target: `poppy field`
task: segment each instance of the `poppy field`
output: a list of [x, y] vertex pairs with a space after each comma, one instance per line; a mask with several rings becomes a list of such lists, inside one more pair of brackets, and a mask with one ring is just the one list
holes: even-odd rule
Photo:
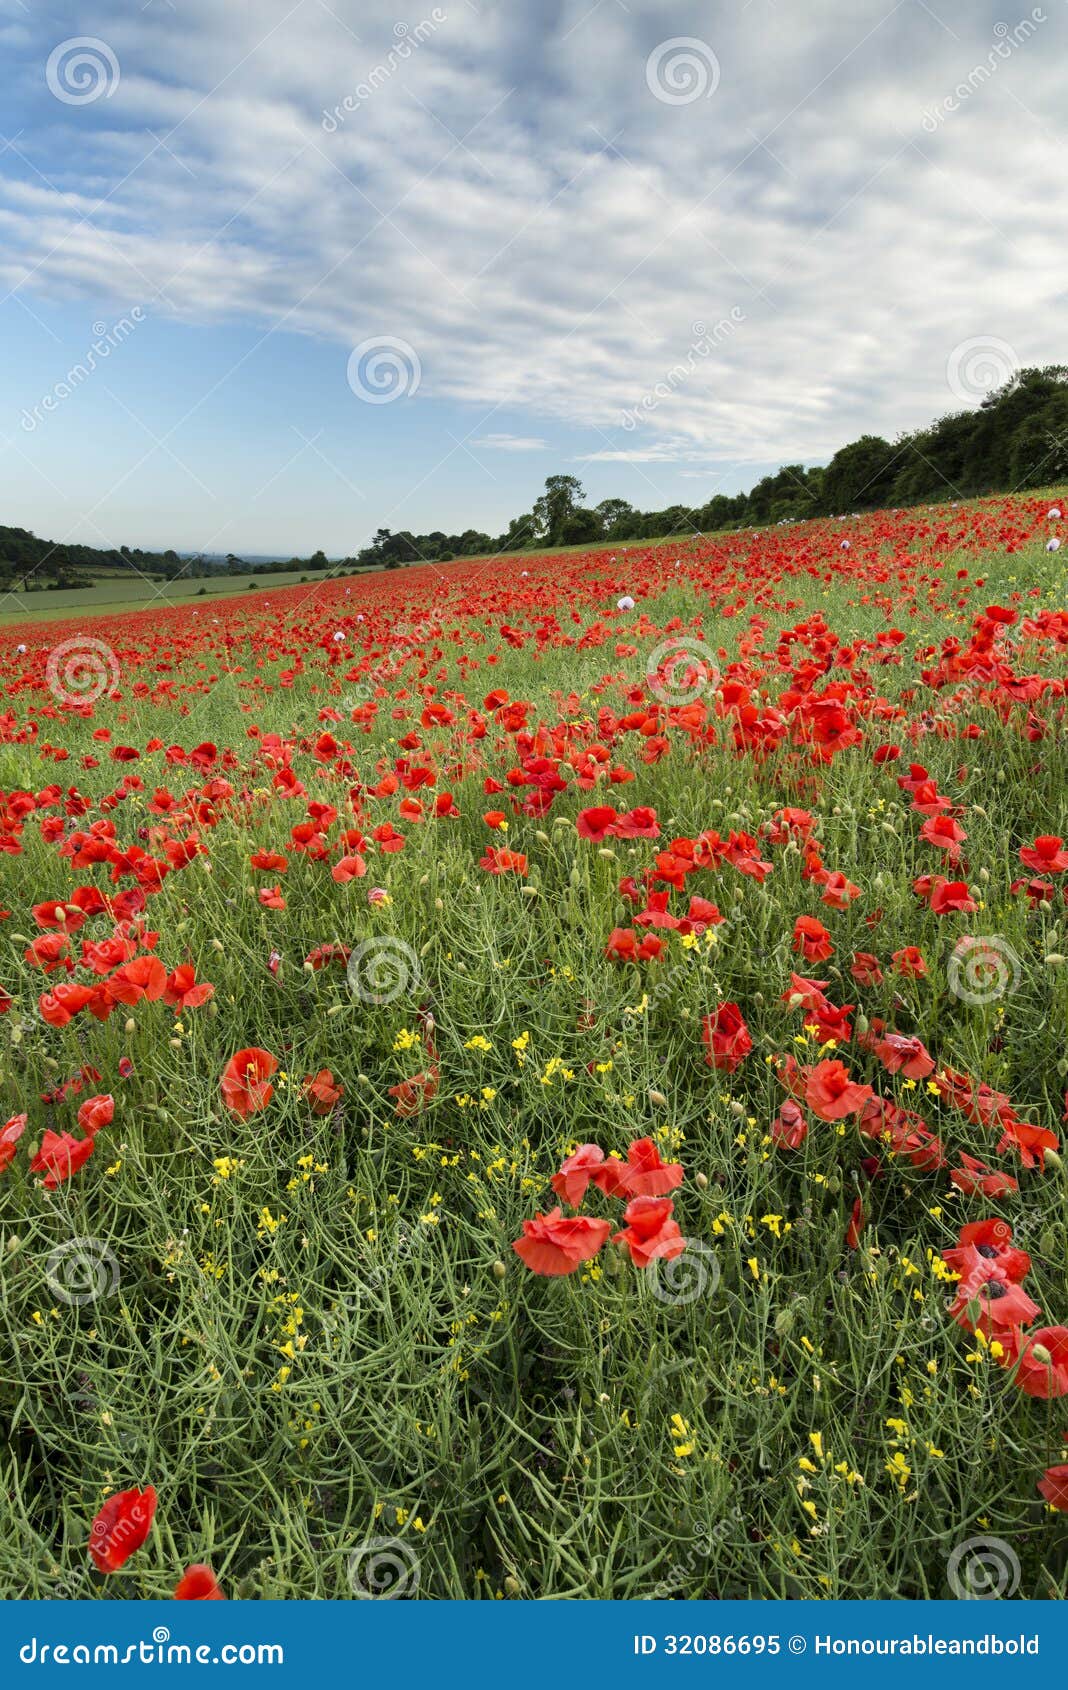
[[1061, 1139], [1068, 1079], [1068, 603], [1057, 492], [542, 557], [522, 553], [157, 610], [0, 630], [0, 1321], [0, 1591], [5, 1597], [238, 1598], [1064, 1597], [1068, 1480], [1068, 1245]]

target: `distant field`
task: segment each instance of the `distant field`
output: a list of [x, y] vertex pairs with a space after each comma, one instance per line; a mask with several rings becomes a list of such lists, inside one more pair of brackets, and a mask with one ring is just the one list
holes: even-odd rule
[[322, 578], [312, 572], [292, 571], [259, 574], [252, 571], [241, 576], [210, 578], [186, 578], [167, 583], [150, 581], [138, 576], [129, 577], [115, 576], [102, 577], [90, 587], [0, 594], [0, 624], [7, 625], [19, 620], [39, 620], [53, 615], [67, 617], [72, 610], [84, 610], [89, 614], [148, 608], [154, 604], [178, 605], [203, 597], [213, 599], [230, 596], [248, 590], [253, 583], [262, 591], [298, 584], [304, 576], [310, 583]]

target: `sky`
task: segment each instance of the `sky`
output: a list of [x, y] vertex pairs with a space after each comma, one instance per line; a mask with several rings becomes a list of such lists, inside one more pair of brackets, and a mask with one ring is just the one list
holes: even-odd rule
[[352, 555], [378, 528], [497, 532], [530, 507], [548, 473], [577, 474], [591, 503], [617, 496], [648, 510], [744, 488], [784, 462], [817, 463], [866, 430], [888, 436], [980, 400], [1018, 367], [1065, 360], [1065, 1], [977, 0], [741, 0], [701, 5], [655, 0], [442, 0], [214, 0], [0, 0], [0, 522], [62, 541], [263, 555]]

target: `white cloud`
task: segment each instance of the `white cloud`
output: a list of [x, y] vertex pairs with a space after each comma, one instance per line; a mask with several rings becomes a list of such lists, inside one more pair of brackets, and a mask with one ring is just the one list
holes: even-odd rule
[[542, 438], [517, 436], [506, 433], [492, 433], [476, 437], [469, 443], [474, 447], [482, 446], [489, 449], [513, 452], [543, 451], [548, 449], [548, 442]]
[[[492, 433], [497, 410], [600, 429], [606, 445], [585, 462], [678, 463], [817, 458], [866, 427], [890, 434], [954, 406], [945, 365], [955, 343], [984, 334], [1008, 342], [1023, 363], [1061, 356], [1065, 121], [1058, 53], [1066, 29], [1058, 7], [930, 134], [922, 118], [995, 49], [997, 13], [984, 0], [941, 25], [938, 0], [827, 0], [816, 16], [760, 0], [730, 16], [655, 1], [626, 10], [611, 0], [543, 0], [523, 14], [479, 0], [413, 10], [404, 56], [393, 6], [370, 0], [263, 0], [254, 9], [198, 0], [140, 9], [100, 0], [92, 25], [123, 67], [113, 98], [87, 107], [64, 106], [44, 89], [43, 64], [63, 29], [0, 3], [35, 44], [25, 63], [22, 156], [0, 160], [0, 277], [6, 286], [145, 307], [196, 322], [242, 317], [336, 342], [341, 371], [351, 346], [376, 334], [404, 337], [422, 362], [421, 398], [457, 398], [480, 408], [483, 448], [539, 451], [541, 437]], [[645, 61], [660, 41], [685, 33], [708, 39], [721, 68], [713, 98], [673, 107], [649, 93]], [[622, 420], [688, 355], [697, 324], [714, 325], [736, 309], [745, 319], [627, 433]]]

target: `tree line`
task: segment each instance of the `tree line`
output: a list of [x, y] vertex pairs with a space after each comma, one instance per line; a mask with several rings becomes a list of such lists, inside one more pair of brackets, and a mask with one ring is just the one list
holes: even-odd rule
[[1037, 487], [1068, 479], [1068, 365], [1022, 369], [974, 409], [945, 415], [924, 428], [891, 440], [869, 433], [842, 447], [824, 467], [785, 465], [746, 492], [714, 494], [702, 503], [643, 512], [622, 498], [609, 498], [592, 507], [584, 506], [584, 488], [574, 475], [552, 475], [531, 510], [514, 518], [503, 534], [492, 536], [472, 530], [451, 536], [439, 531], [420, 535], [382, 528], [358, 555], [358, 563], [388, 568], [419, 561], [447, 561], [455, 557], [702, 533], [967, 497]]
[[92, 575], [132, 571], [161, 580], [286, 571], [334, 575], [470, 556], [702, 533], [1032, 488], [1068, 480], [1068, 365], [1021, 369], [974, 409], [945, 415], [925, 427], [891, 441], [869, 433], [842, 447], [824, 467], [785, 465], [746, 492], [715, 494], [702, 503], [643, 512], [622, 498], [608, 498], [588, 508], [580, 480], [568, 474], [551, 475], [531, 509], [513, 518], [504, 533], [495, 536], [472, 529], [459, 533], [378, 530], [370, 544], [354, 555], [331, 562], [320, 548], [306, 558], [249, 563], [232, 553], [225, 558], [147, 551], [123, 545], [110, 550], [42, 541], [24, 529], [0, 527], [0, 590], [47, 586], [88, 586]]

